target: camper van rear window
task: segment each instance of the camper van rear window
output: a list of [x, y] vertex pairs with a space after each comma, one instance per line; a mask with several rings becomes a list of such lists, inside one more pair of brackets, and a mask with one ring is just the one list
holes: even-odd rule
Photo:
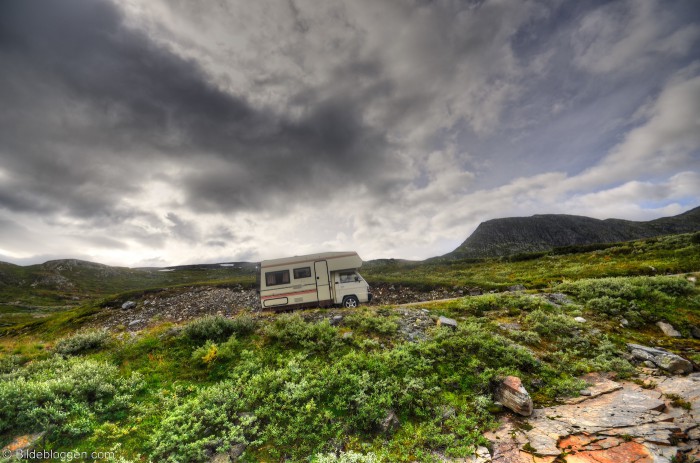
[[298, 279], [307, 278], [311, 277], [311, 271], [310, 267], [306, 267], [304, 268], [298, 268], [294, 269], [294, 279]]
[[290, 275], [289, 270], [282, 270], [284, 271], [267, 272], [265, 273], [266, 283], [267, 286], [271, 286], [284, 284], [288, 284], [290, 281]]

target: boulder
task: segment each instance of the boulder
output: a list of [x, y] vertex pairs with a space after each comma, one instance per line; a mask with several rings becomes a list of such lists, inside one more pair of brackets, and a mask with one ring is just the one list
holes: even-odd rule
[[533, 402], [529, 394], [523, 386], [520, 378], [513, 376], [507, 376], [497, 387], [494, 396], [496, 400], [514, 412], [524, 416], [531, 416], [533, 409]]
[[695, 326], [691, 326], [690, 330], [692, 337], [696, 339], [700, 339], [700, 327]]
[[673, 374], [684, 374], [692, 372], [693, 368], [691, 362], [662, 348], [653, 348], [630, 343], [627, 346], [632, 356], [636, 359], [643, 361], [650, 361], [656, 366]]
[[127, 310], [135, 308], [137, 304], [133, 301], [126, 301], [126, 302], [122, 304], [121, 308], [125, 310]]
[[587, 320], [584, 318], [580, 316], [578, 316], [574, 318], [575, 321], [579, 323], [586, 323]]
[[667, 323], [659, 321], [656, 324], [662, 331], [666, 336], [675, 337], [682, 337], [681, 333], [676, 330], [673, 326]]
[[448, 317], [440, 316], [437, 321], [437, 325], [440, 326], [446, 326], [456, 330], [457, 327], [457, 321]]

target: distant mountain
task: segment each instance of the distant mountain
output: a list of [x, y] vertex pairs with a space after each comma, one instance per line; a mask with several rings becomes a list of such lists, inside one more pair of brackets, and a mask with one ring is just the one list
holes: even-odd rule
[[557, 214], [536, 215], [529, 217], [520, 217], [493, 219], [480, 224], [474, 232], [458, 248], [442, 257], [447, 258], [475, 258], [505, 256], [523, 253], [547, 251], [556, 247], [625, 241], [671, 234], [686, 233], [700, 230], [700, 206], [680, 215], [642, 222], [613, 219], [602, 220], [581, 216]]

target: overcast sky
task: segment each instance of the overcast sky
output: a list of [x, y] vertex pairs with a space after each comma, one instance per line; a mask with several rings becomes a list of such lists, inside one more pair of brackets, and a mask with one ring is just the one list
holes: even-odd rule
[[421, 259], [452, 251], [485, 219], [543, 213], [560, 213], [641, 220], [678, 214], [700, 204], [700, 2], [694, 0], [567, 1], [483, 0], [221, 0], [217, 2], [182, 0], [2, 0], [0, 8], [0, 260], [24, 264], [69, 257], [127, 266], [161, 266], [200, 262], [248, 261], [322, 251], [357, 250], [364, 259], [387, 257]]

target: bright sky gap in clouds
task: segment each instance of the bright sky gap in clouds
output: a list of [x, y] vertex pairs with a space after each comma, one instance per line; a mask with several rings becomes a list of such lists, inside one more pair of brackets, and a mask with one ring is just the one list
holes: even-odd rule
[[275, 1], [64, 0], [58, 1], [2, 0], [0, 10], [0, 260], [24, 264], [71, 256], [115, 265], [142, 266], [260, 259], [324, 251], [354, 249], [365, 259], [384, 257], [421, 259], [450, 252], [482, 221], [498, 217], [559, 213], [643, 220], [677, 214], [700, 204], [700, 2], [693, 0], [565, 1], [489, 0], [301, 0]]

